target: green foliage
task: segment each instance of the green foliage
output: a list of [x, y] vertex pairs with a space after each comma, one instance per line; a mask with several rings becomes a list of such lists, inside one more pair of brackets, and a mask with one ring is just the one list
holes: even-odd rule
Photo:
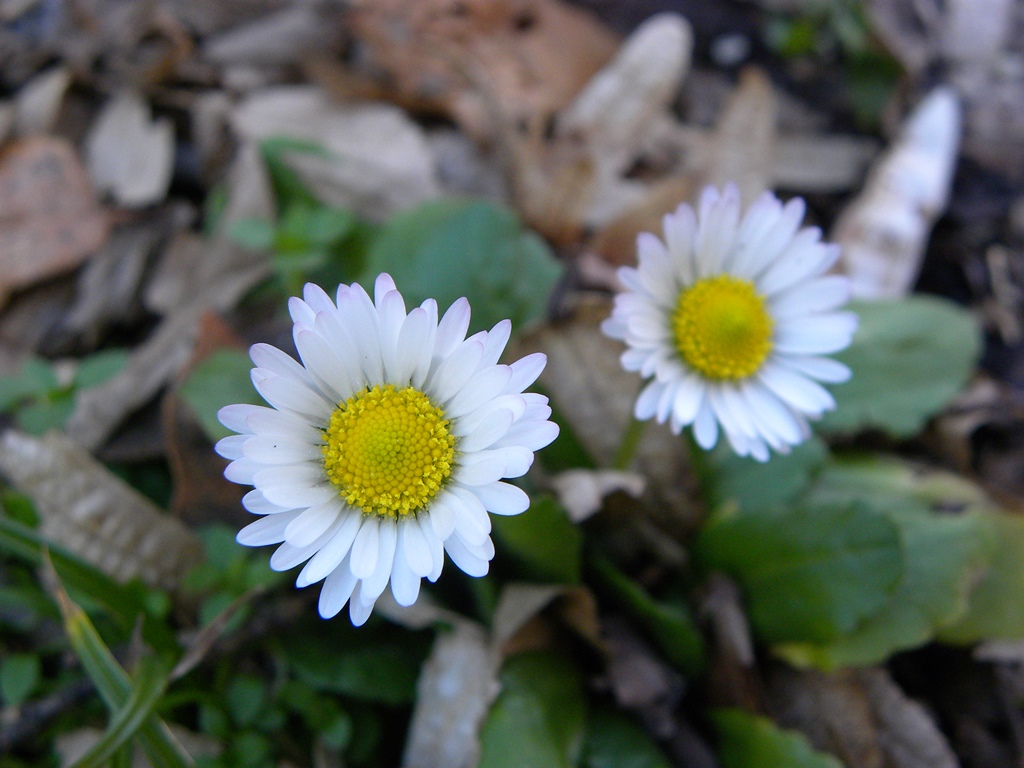
[[705, 666], [705, 655], [703, 639], [693, 620], [688, 608], [682, 600], [672, 603], [655, 600], [638, 584], [616, 568], [607, 558], [595, 553], [590, 553], [587, 562], [590, 573], [596, 582], [605, 591], [642, 626], [649, 632], [667, 658], [675, 667], [688, 674], [698, 674]]
[[600, 708], [593, 712], [589, 719], [582, 767], [587, 768], [671, 768], [671, 764], [646, 731], [632, 719], [611, 708]]
[[796, 732], [782, 730], [767, 718], [752, 715], [737, 709], [719, 709], [712, 712], [712, 719], [718, 735], [719, 757], [723, 768], [828, 768], [843, 768], [842, 763], [834, 757], [814, 750], [803, 735]]
[[481, 754], [479, 768], [520, 768], [524, 766], [544, 766], [548, 768], [574, 768], [579, 762], [583, 747], [586, 717], [586, 704], [580, 672], [570, 658], [552, 652], [537, 651], [520, 654], [507, 660], [500, 675], [502, 690], [492, 707], [481, 730]]
[[821, 431], [847, 433], [876, 428], [898, 438], [912, 437], [960, 390], [973, 371], [980, 351], [980, 331], [968, 312], [947, 301], [928, 296], [912, 296], [896, 301], [862, 302], [850, 306], [860, 317], [860, 325], [851, 346], [834, 356], [848, 365], [854, 373], [851, 380], [832, 389], [838, 406], [820, 421]]
[[251, 383], [250, 373], [253, 366], [248, 356], [239, 350], [223, 349], [210, 354], [193, 368], [178, 390], [179, 394], [195, 413], [204, 431], [213, 442], [234, 433], [222, 426], [217, 418], [217, 412], [226, 405], [238, 403], [263, 404]]
[[974, 590], [970, 593], [966, 610], [957, 620], [939, 629], [938, 635], [941, 640], [951, 643], [968, 644], [984, 640], [1020, 640], [1024, 635], [1024, 520], [1019, 515], [994, 514], [985, 516], [985, 522], [990, 528], [990, 539], [993, 549], [988, 567]]
[[0, 699], [5, 706], [18, 707], [31, 696], [39, 683], [41, 671], [40, 659], [36, 654], [14, 653], [0, 658]]
[[102, 384], [121, 370], [128, 358], [125, 350], [106, 350], [81, 359], [66, 375], [48, 361], [34, 357], [27, 360], [17, 375], [0, 377], [0, 411], [13, 414], [16, 425], [24, 432], [35, 435], [62, 427], [73, 412], [76, 392]]
[[502, 552], [508, 554], [521, 565], [527, 576], [537, 581], [574, 584], [580, 582], [581, 570], [581, 535], [579, 530], [569, 519], [564, 509], [552, 496], [540, 496], [532, 499], [530, 508], [522, 515], [505, 517], [492, 516], [493, 534], [501, 541]]
[[468, 297], [473, 309], [473, 328], [488, 328], [502, 319], [510, 319], [516, 329], [542, 318], [554, 285], [561, 272], [548, 247], [536, 234], [524, 229], [512, 211], [482, 200], [445, 199], [427, 202], [390, 220], [370, 246], [361, 283], [369, 286], [379, 272], [389, 272], [400, 287], [409, 307], [434, 297], [442, 310], [460, 297]]
[[861, 621], [882, 608], [897, 585], [902, 568], [899, 528], [891, 521], [862, 502], [845, 503], [807, 504], [719, 516], [708, 523], [699, 540], [698, 553], [707, 567], [725, 570], [734, 576], [744, 590], [753, 627], [763, 639], [771, 643], [792, 642], [829, 642], [852, 631]]

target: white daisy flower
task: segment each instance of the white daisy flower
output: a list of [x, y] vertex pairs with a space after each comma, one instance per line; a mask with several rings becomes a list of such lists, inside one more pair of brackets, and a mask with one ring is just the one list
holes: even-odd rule
[[352, 624], [362, 625], [389, 582], [396, 602], [409, 606], [417, 599], [421, 578], [438, 579], [446, 553], [466, 574], [483, 577], [494, 554], [489, 513], [515, 516], [530, 506], [526, 492], [502, 480], [526, 474], [536, 452], [559, 434], [544, 396], [524, 391], [542, 372], [547, 357], [534, 353], [506, 366], [497, 362], [511, 334], [509, 320], [467, 338], [471, 307], [464, 298], [454, 303], [439, 321], [436, 302], [431, 299], [409, 312], [391, 277], [383, 273], [376, 280], [374, 301], [358, 284], [339, 286], [335, 302], [321, 288], [307, 283], [302, 299], [290, 299], [294, 339], [302, 364], [271, 345], [257, 344], [251, 348], [253, 384], [270, 406], [230, 405], [218, 413], [223, 424], [239, 434], [218, 441], [217, 451], [231, 462], [224, 474], [230, 481], [255, 486], [242, 500], [249, 512], [263, 516], [237, 534], [240, 544], [258, 546], [280, 543], [269, 563], [277, 571], [306, 563], [296, 579], [299, 588], [324, 580], [318, 610], [325, 619], [336, 615], [348, 601]]
[[706, 450], [715, 446], [720, 427], [736, 453], [766, 461], [771, 449], [784, 453], [810, 435], [808, 421], [835, 407], [834, 398], [817, 382], [838, 383], [852, 375], [845, 365], [824, 356], [846, 348], [859, 324], [855, 313], [835, 311], [849, 299], [850, 289], [847, 277], [825, 274], [839, 257], [839, 246], [822, 242], [818, 228], [799, 228], [806, 208], [800, 198], [782, 204], [774, 195], [765, 192], [742, 217], [738, 191], [731, 185], [722, 192], [710, 187], [703, 191], [697, 212], [685, 204], [663, 218], [665, 242], [648, 232], [638, 236], [638, 268], [621, 268], [617, 274], [627, 290], [616, 296], [612, 315], [601, 327], [606, 335], [627, 343], [621, 361], [624, 368], [650, 379], [635, 403], [636, 419], [669, 422], [675, 434], [691, 424], [696, 442]]

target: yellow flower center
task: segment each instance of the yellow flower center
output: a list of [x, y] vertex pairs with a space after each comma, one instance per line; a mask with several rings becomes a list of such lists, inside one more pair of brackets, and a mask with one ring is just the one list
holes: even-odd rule
[[755, 373], [770, 353], [773, 322], [763, 298], [756, 291], [753, 282], [726, 274], [700, 280], [680, 294], [672, 319], [672, 327], [677, 350], [686, 363], [709, 379], [721, 381], [743, 379]]
[[324, 433], [324, 466], [328, 477], [349, 504], [369, 515], [396, 517], [424, 510], [451, 475], [455, 452], [455, 439], [441, 409], [430, 402], [426, 395], [412, 387], [397, 389], [392, 385], [378, 385], [352, 396], [335, 410]]

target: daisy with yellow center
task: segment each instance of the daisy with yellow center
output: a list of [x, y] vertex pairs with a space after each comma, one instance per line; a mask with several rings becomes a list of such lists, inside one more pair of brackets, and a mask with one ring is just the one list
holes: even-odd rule
[[354, 625], [363, 624], [388, 584], [398, 604], [410, 605], [417, 599], [421, 578], [438, 579], [446, 554], [468, 575], [483, 576], [494, 554], [488, 513], [512, 515], [525, 511], [530, 501], [522, 489], [503, 481], [526, 473], [535, 453], [558, 435], [545, 397], [524, 391], [540, 375], [547, 359], [538, 353], [505, 366], [497, 363], [512, 330], [508, 321], [466, 338], [471, 312], [465, 298], [454, 303], [440, 320], [433, 299], [409, 311], [390, 277], [385, 274], [377, 278], [373, 300], [358, 284], [339, 286], [335, 300], [311, 283], [290, 304], [294, 339], [301, 363], [274, 347], [260, 343], [252, 347], [254, 385], [271, 407], [232, 404], [218, 413], [223, 424], [239, 434], [220, 440], [216, 450], [231, 461], [224, 474], [230, 481], [255, 486], [242, 500], [249, 511], [262, 517], [239, 532], [238, 542], [252, 546], [281, 544], [271, 557], [271, 567], [281, 571], [305, 563], [296, 581], [300, 587], [324, 580], [318, 610], [327, 619], [347, 605]]
[[622, 366], [650, 379], [635, 403], [635, 417], [668, 422], [676, 433], [691, 424], [697, 444], [708, 450], [716, 444], [720, 428], [738, 454], [767, 461], [771, 449], [784, 453], [810, 435], [808, 422], [835, 406], [832, 396], [817, 382], [840, 383], [851, 375], [843, 364], [824, 356], [849, 346], [858, 323], [853, 313], [837, 311], [849, 298], [849, 279], [826, 273], [839, 256], [838, 246], [821, 242], [817, 228], [800, 228], [804, 213], [804, 202], [797, 198], [784, 204], [767, 192], [742, 215], [738, 191], [731, 185], [722, 192], [710, 187], [703, 192], [697, 212], [685, 204], [664, 218], [664, 240], [645, 232], [638, 239], [638, 267], [620, 269], [618, 275], [626, 290], [616, 296], [613, 314], [601, 327], [608, 336], [626, 342]]

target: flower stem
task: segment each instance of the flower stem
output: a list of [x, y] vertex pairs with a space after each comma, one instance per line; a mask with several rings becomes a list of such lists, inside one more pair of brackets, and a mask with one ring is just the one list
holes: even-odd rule
[[612, 463], [612, 468], [618, 470], [627, 470], [634, 458], [646, 425], [646, 421], [640, 421], [632, 416], [625, 430]]

